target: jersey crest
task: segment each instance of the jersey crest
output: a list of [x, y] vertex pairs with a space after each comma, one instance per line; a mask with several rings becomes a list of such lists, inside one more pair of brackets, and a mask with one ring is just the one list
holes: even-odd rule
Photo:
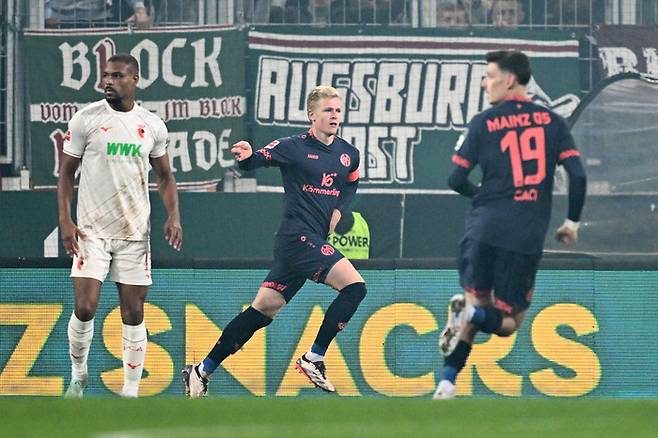
[[347, 153], [343, 153], [340, 157], [341, 164], [346, 167], [349, 167], [351, 163], [351, 161], [350, 157]]

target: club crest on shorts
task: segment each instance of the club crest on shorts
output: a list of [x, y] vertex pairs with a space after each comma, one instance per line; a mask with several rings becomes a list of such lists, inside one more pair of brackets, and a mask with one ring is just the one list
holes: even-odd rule
[[326, 256], [330, 256], [334, 254], [335, 250], [331, 245], [327, 244], [326, 244], [321, 247], [321, 253]]
[[341, 164], [346, 167], [349, 167], [351, 163], [351, 161], [350, 157], [347, 153], [343, 153], [340, 157]]

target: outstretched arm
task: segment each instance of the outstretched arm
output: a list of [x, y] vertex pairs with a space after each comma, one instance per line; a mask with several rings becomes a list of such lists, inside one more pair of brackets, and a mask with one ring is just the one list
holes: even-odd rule
[[272, 164], [272, 157], [271, 152], [264, 148], [259, 150], [254, 153], [253, 149], [249, 142], [243, 140], [235, 143], [231, 149], [231, 151], [235, 156], [238, 162], [238, 167], [243, 170], [253, 170], [260, 167], [269, 166]]
[[182, 246], [183, 234], [180, 218], [178, 196], [175, 178], [171, 170], [168, 153], [166, 153], [162, 156], [157, 158], [149, 158], [155, 173], [158, 186], [159, 193], [168, 214], [168, 218], [164, 225], [164, 237], [175, 250], [180, 251]]

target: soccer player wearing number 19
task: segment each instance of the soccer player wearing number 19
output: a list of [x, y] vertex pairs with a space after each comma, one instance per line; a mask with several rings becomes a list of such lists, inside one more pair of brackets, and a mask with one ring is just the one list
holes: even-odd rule
[[[455, 166], [449, 178], [449, 186], [462, 195], [473, 198], [472, 207], [466, 216], [464, 237], [460, 244], [459, 269], [461, 286], [466, 293], [453, 296], [449, 306], [449, 318], [440, 338], [440, 348], [445, 358], [439, 384], [434, 395], [434, 399], [450, 399], [456, 395], [455, 381], [470, 353], [473, 340], [478, 331], [504, 336], [512, 335], [521, 325], [533, 295], [535, 276], [541, 256], [550, 218], [554, 175], [557, 164], [562, 164], [569, 175], [569, 201], [567, 218], [554, 237], [562, 243], [575, 243], [586, 190], [586, 175], [573, 140], [565, 121], [549, 109], [532, 103], [526, 96], [526, 86], [531, 76], [529, 60], [524, 53], [513, 51], [499, 51], [486, 54], [487, 67], [486, 76], [482, 83], [492, 107], [474, 117], [459, 140], [452, 160]], [[477, 164], [482, 169], [482, 182], [478, 188], [468, 180], [468, 175]]]

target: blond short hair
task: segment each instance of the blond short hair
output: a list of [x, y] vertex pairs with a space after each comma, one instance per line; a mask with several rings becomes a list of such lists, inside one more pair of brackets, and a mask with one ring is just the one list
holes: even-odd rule
[[314, 88], [309, 94], [307, 98], [307, 114], [314, 110], [317, 103], [320, 99], [325, 98], [342, 98], [338, 92], [334, 87], [328, 86], [323, 86], [321, 85]]

